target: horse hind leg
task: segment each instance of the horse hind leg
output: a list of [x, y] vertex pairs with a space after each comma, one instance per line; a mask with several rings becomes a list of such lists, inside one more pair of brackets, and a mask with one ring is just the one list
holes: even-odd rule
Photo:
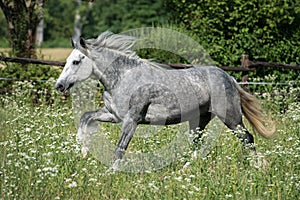
[[239, 99], [235, 98], [235, 96], [229, 95], [227, 95], [227, 99], [223, 100], [227, 103], [224, 104], [222, 108], [220, 105], [214, 107], [217, 108], [214, 110], [216, 115], [229, 129], [233, 130], [234, 134], [239, 138], [242, 143], [244, 147], [254, 149], [254, 139], [252, 135], [246, 130], [242, 120], [242, 112], [240, 103]]
[[239, 116], [237, 122], [233, 122], [236, 120], [232, 120], [235, 118], [233, 116], [231, 120], [225, 120], [225, 124], [229, 129], [233, 130], [234, 134], [238, 137], [244, 147], [255, 151], [254, 143], [254, 139], [253, 135], [249, 133], [249, 132], [245, 127], [242, 121], [242, 116]]
[[245, 129], [243, 124], [242, 122], [235, 126], [231, 125], [227, 125], [229, 128], [233, 130], [236, 136], [240, 139], [242, 143], [245, 148], [250, 150], [249, 155], [251, 156], [250, 163], [251, 166], [256, 168], [259, 169], [265, 169], [269, 167], [269, 163], [265, 157], [263, 153], [260, 153], [256, 151], [254, 143], [254, 139], [252, 135]]
[[193, 138], [193, 143], [197, 145], [200, 143], [203, 133], [203, 131], [207, 125], [214, 117], [215, 116], [211, 113], [207, 113], [204, 115], [200, 115], [200, 118], [189, 121], [189, 125], [191, 133], [195, 135], [194, 140]]
[[256, 151], [254, 142], [254, 138], [252, 134], [250, 134], [248, 130], [246, 130], [244, 125], [242, 121], [242, 112], [238, 109], [234, 109], [239, 107], [231, 107], [231, 109], [227, 111], [226, 116], [223, 120], [219, 117], [229, 129], [233, 130], [234, 134], [238, 137], [245, 149], [247, 149], [251, 151], [249, 153], [251, 157], [250, 162], [252, 166], [259, 169], [260, 168], [264, 169], [268, 167], [269, 165], [268, 161], [264, 158], [264, 155]]

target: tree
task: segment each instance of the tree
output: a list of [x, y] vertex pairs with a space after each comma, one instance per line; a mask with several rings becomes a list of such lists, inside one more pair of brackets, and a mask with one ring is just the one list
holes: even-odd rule
[[14, 54], [19, 57], [35, 57], [35, 49], [36, 29], [39, 23], [43, 16], [41, 7], [42, 8], [45, 0], [0, 0], [0, 6], [5, 16], [8, 28], [11, 46]]

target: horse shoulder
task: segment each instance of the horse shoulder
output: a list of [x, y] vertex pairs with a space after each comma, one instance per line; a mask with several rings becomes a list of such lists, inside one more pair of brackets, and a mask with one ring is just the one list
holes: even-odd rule
[[113, 97], [110, 92], [106, 91], [104, 91], [103, 95], [102, 95], [105, 106], [110, 113], [115, 115], [118, 118], [120, 118], [117, 106], [115, 102]]

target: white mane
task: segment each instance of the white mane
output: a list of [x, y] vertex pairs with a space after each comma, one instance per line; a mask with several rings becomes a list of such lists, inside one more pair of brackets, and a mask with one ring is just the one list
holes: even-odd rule
[[132, 48], [138, 39], [130, 36], [115, 34], [109, 31], [106, 31], [102, 33], [95, 39], [90, 39], [86, 40], [87, 45], [91, 48], [97, 51], [101, 51], [101, 48], [106, 48], [117, 51], [125, 55], [131, 57], [129, 58], [139, 59], [139, 57], [136, 53], [136, 52], [132, 50]]
[[118, 53], [122, 54], [131, 59], [140, 60], [152, 66], [160, 68], [170, 69], [170, 67], [169, 66], [153, 62], [151, 60], [145, 59], [141, 59], [136, 53], [133, 49], [133, 47], [138, 40], [137, 38], [125, 35], [117, 34], [115, 34], [109, 31], [106, 31], [102, 33], [95, 39], [87, 39], [86, 42], [88, 48], [97, 52], [101, 52], [102, 47], [103, 48], [107, 48], [111, 50], [117, 51]]

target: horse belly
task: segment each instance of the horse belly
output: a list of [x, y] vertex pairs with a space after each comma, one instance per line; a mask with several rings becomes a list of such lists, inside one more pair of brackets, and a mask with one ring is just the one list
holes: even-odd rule
[[157, 104], [153, 105], [150, 105], [146, 114], [143, 120], [142, 121], [143, 124], [164, 125], [168, 125], [175, 124], [187, 121], [189, 121], [200, 116], [201, 109], [199, 109], [199, 105], [195, 105], [193, 108], [182, 110], [182, 108], [178, 107], [170, 109], [168, 109], [165, 105], [161, 104]]
[[142, 123], [146, 124], [161, 125], [165, 125], [176, 124], [181, 122], [181, 114], [180, 109], [176, 108], [172, 110], [167, 109], [164, 105], [160, 104], [156, 104], [154, 105], [150, 105], [144, 118], [142, 122]]

